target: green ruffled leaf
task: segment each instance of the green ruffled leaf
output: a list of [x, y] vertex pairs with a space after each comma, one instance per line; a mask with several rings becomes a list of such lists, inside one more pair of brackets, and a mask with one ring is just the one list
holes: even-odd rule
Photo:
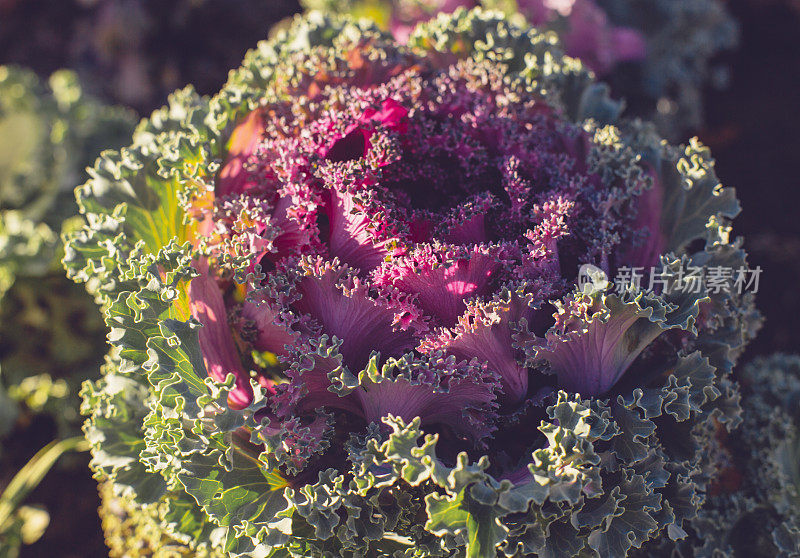
[[[217, 524], [229, 528], [228, 540], [225, 545], [226, 551], [233, 547], [235, 537], [245, 535], [254, 538], [262, 536], [260, 530], [269, 530], [274, 537], [276, 532], [290, 533], [291, 514], [280, 514], [288, 507], [283, 491], [287, 482], [278, 475], [265, 471], [259, 460], [241, 449], [235, 449], [222, 459], [220, 452], [196, 453], [184, 465], [184, 471], [178, 477], [186, 492], [196, 499], [211, 520]], [[279, 539], [277, 543], [286, 542]]]
[[601, 556], [626, 556], [631, 547], [639, 548], [659, 526], [649, 512], [658, 511], [661, 507], [660, 495], [651, 493], [646, 489], [644, 479], [640, 476], [635, 475], [624, 479], [611, 491], [609, 498], [616, 500], [616, 509], [610, 514], [606, 516], [600, 529], [593, 531], [588, 538], [589, 545]]
[[446, 496], [430, 495], [426, 497], [426, 502], [429, 518], [425, 528], [439, 537], [444, 534], [461, 535], [466, 539], [466, 556], [470, 558], [478, 558], [495, 554], [497, 545], [505, 540], [508, 529], [503, 525], [493, 507], [476, 503], [465, 487], [461, 492], [451, 497]]
[[705, 237], [709, 226], [715, 222], [734, 218], [741, 209], [732, 187], [722, 187], [714, 171], [714, 162], [710, 155], [710, 151], [694, 137], [678, 156], [676, 166], [665, 166], [662, 175], [664, 193], [661, 228], [667, 237], [666, 250], [680, 252], [692, 239]]
[[118, 375], [116, 363], [109, 363], [107, 376], [96, 382], [86, 382], [81, 393], [83, 397], [82, 413], [92, 412], [84, 427], [87, 440], [92, 444], [92, 457], [91, 466], [98, 479], [112, 479], [115, 492], [137, 499], [140, 503], [153, 503], [165, 494], [166, 484], [160, 475], [149, 472], [139, 460], [139, 454], [145, 447], [142, 422], [149, 410], [147, 405], [151, 398], [147, 385], [136, 379]]

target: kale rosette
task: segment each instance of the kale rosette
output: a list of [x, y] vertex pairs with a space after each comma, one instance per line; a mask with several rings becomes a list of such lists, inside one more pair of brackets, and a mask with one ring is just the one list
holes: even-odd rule
[[[620, 107], [577, 61], [561, 54], [553, 38], [478, 9], [458, 12], [418, 26], [403, 45], [368, 23], [311, 13], [250, 52], [218, 96], [203, 99], [186, 88], [140, 125], [129, 148], [103, 154], [77, 195], [87, 226], [70, 237], [64, 265], [103, 301], [111, 346], [103, 380], [84, 385], [84, 406], [97, 476], [157, 515], [166, 533], [198, 551], [260, 556], [622, 556], [651, 544], [692, 545], [693, 521], [716, 472], [706, 451], [722, 431], [739, 423], [738, 394], [730, 369], [759, 322], [749, 292], [688, 281], [687, 269], [748, 269], [741, 244], [729, 240], [730, 221], [740, 210], [733, 191], [718, 182], [708, 150], [697, 142], [672, 148], [648, 124], [620, 119]], [[653, 282], [619, 280], [624, 270], [653, 268]]]

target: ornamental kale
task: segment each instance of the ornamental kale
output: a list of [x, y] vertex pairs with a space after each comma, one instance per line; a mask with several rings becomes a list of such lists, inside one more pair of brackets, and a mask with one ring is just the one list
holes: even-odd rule
[[[704, 465], [715, 428], [729, 430], [741, 421], [732, 366], [759, 323], [749, 292], [688, 288], [684, 271], [692, 267], [747, 269], [741, 243], [729, 241], [730, 221], [740, 210], [733, 191], [717, 182], [708, 150], [695, 141], [678, 149], [667, 144], [645, 123], [620, 119], [620, 107], [576, 60], [562, 56], [551, 35], [518, 26], [495, 13], [461, 10], [417, 27], [403, 46], [367, 22], [310, 14], [249, 53], [219, 95], [207, 100], [186, 88], [139, 126], [129, 149], [104, 153], [77, 194], [87, 225], [70, 237], [64, 262], [71, 278], [90, 283], [103, 301], [111, 348], [102, 380], [84, 384], [84, 405], [95, 473], [117, 497], [146, 506], [168, 535], [201, 553], [268, 556], [616, 556], [685, 539], [716, 473]], [[611, 280], [625, 267], [655, 267], [660, 280], [653, 287]]]

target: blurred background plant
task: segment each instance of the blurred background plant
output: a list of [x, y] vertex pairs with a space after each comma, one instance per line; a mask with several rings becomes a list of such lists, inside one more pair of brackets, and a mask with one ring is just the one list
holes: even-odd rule
[[[20, 544], [36, 542], [50, 521], [46, 508], [22, 505], [26, 495], [34, 489], [63, 452], [86, 448], [81, 438], [78, 393], [82, 380], [96, 376], [105, 350], [105, 327], [90, 296], [66, 279], [60, 269], [62, 230], [68, 229], [77, 208], [72, 191], [103, 146], [120, 148], [130, 136], [136, 118], [131, 110], [106, 105], [85, 94], [73, 72], [61, 69], [42, 82], [33, 72], [13, 66], [0, 66], [0, 255], [0, 437], [4, 445], [0, 458], [0, 482], [6, 487], [0, 499], [0, 528], [5, 556], [15, 556]], [[85, 459], [71, 462], [75, 468], [85, 467]], [[42, 450], [31, 458], [31, 453], [44, 446]]]
[[96, 316], [96, 308], [91, 298], [64, 279], [60, 269], [61, 246], [59, 238], [62, 230], [70, 227], [70, 218], [76, 211], [73, 189], [103, 146], [121, 147], [130, 135], [136, 118], [131, 110], [104, 105], [83, 92], [73, 71], [57, 71], [44, 83], [31, 71], [11, 66], [0, 66], [0, 237], [0, 360], [6, 396], [17, 403], [19, 413], [46, 413], [54, 417], [57, 434], [62, 436], [74, 431], [78, 417], [73, 401], [67, 401], [85, 375], [96, 370], [104, 350], [104, 325]]
[[712, 557], [724, 552], [734, 556], [766, 556], [787, 557], [796, 556], [800, 548], [800, 437], [800, 356], [777, 353], [768, 357], [759, 357], [740, 369], [742, 392], [743, 423], [732, 433], [725, 435], [719, 432], [719, 462], [723, 463], [716, 487], [712, 489], [696, 523], [706, 534], [704, 550]]
[[227, 77], [227, 72], [239, 64], [246, 50], [265, 37], [272, 24], [300, 10], [296, 0], [125, 0], [0, 0], [0, 50], [4, 62], [11, 61], [36, 70], [41, 76], [65, 67], [75, 70], [87, 90], [109, 101], [130, 106], [144, 115], [164, 104], [169, 93], [190, 83], [201, 93], [215, 92]]
[[50, 523], [50, 514], [41, 506], [27, 505], [23, 503], [30, 492], [38, 486], [41, 481], [64, 453], [72, 451], [83, 452], [89, 450], [89, 444], [81, 434], [70, 438], [52, 441], [35, 454], [13, 477], [0, 495], [0, 558], [15, 558], [20, 555], [21, 546], [33, 544], [41, 538]]

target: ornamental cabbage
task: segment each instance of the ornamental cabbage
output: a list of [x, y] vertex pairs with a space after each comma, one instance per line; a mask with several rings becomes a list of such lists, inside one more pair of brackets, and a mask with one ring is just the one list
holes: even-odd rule
[[[71, 278], [89, 283], [103, 303], [111, 348], [101, 381], [85, 383], [83, 407], [96, 475], [115, 496], [145, 508], [169, 536], [199, 553], [239, 556], [617, 556], [683, 541], [690, 547], [704, 535], [691, 526], [716, 473], [704, 463], [716, 428], [731, 429], [740, 421], [733, 365], [759, 323], [750, 292], [688, 287], [684, 272], [691, 267], [748, 269], [739, 241], [729, 241], [729, 221], [740, 211], [733, 190], [718, 183], [708, 150], [698, 142], [671, 147], [646, 123], [619, 118], [620, 107], [577, 61], [561, 54], [552, 35], [518, 26], [497, 13], [460, 10], [417, 27], [403, 46], [368, 22], [311, 13], [248, 53], [223, 90], [208, 100], [185, 88], [137, 129], [130, 148], [104, 153], [77, 194], [87, 225], [69, 238], [64, 263]], [[654, 285], [611, 280], [629, 267], [655, 268]]]

